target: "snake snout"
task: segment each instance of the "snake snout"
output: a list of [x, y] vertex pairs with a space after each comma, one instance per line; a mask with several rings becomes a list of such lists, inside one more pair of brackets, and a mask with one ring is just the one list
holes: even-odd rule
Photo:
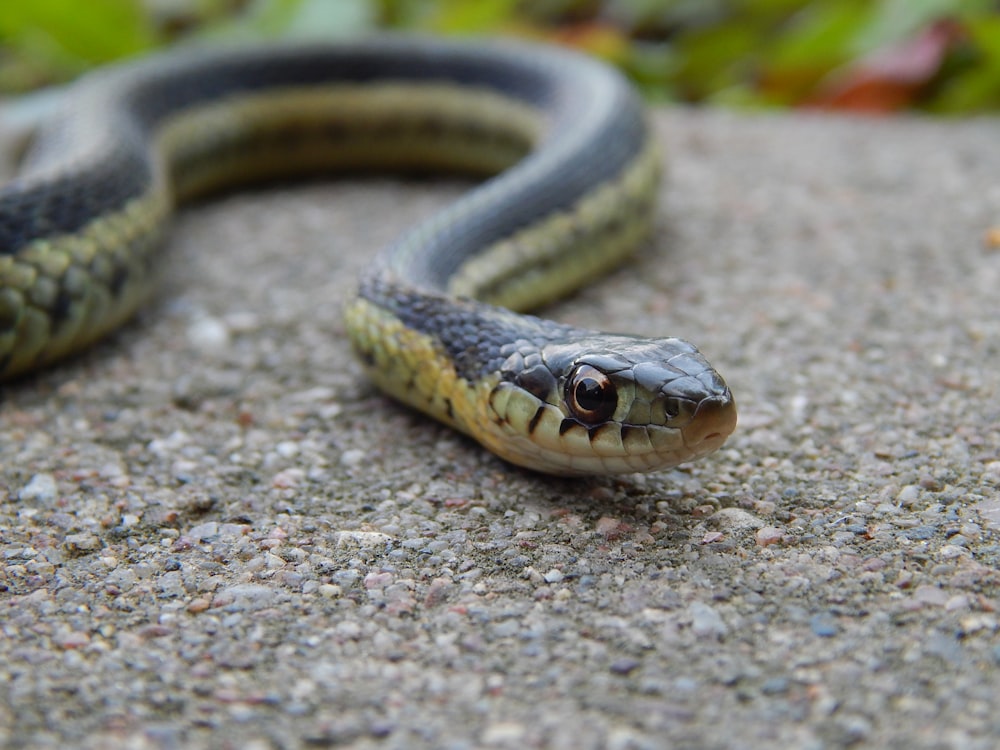
[[684, 439], [686, 446], [699, 454], [711, 452], [720, 447], [737, 426], [737, 412], [735, 400], [727, 387], [721, 391], [702, 399], [698, 404], [690, 423], [684, 428]]

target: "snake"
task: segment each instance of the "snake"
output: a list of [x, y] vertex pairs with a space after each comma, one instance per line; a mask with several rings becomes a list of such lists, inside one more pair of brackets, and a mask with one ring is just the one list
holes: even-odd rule
[[582, 53], [539, 43], [498, 39], [446, 39], [391, 34], [352, 41], [180, 49], [97, 69], [67, 87], [53, 113], [38, 126], [16, 175], [0, 188], [0, 381], [19, 379], [85, 348], [126, 322], [152, 290], [170, 219], [178, 207], [221, 191], [269, 180], [337, 173], [457, 174], [477, 179], [469, 190], [374, 255], [344, 306], [343, 327], [369, 379], [390, 396], [466, 434], [511, 464], [554, 475], [585, 476], [662, 470], [707, 455], [722, 445], [737, 425], [735, 399], [725, 381], [693, 344], [676, 337], [648, 338], [579, 328], [528, 314], [606, 275], [652, 236], [661, 172], [661, 151], [640, 97], [619, 71]]

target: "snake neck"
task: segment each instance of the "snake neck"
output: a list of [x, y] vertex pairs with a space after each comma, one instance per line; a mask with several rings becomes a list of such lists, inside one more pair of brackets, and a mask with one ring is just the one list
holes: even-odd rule
[[386, 274], [369, 274], [362, 279], [357, 296], [347, 303], [344, 314], [345, 325], [354, 349], [374, 383], [399, 400], [477, 439], [482, 439], [484, 414], [492, 391], [502, 380], [505, 361], [519, 350], [538, 352], [551, 341], [580, 339], [585, 331], [527, 315], [521, 315], [469, 298], [456, 298], [396, 281]]
[[539, 350], [552, 342], [579, 339], [593, 332], [529, 315], [520, 314], [466, 297], [453, 297], [440, 293], [426, 290], [382, 276], [371, 275], [364, 278], [359, 287], [358, 298], [383, 311], [396, 320], [407, 330], [422, 334], [458, 378], [471, 383], [501, 371], [503, 363], [517, 348], [532, 347]]

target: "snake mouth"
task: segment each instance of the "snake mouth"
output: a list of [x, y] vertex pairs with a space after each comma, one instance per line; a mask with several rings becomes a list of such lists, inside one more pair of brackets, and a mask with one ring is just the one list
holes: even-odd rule
[[705, 398], [699, 402], [691, 421], [683, 430], [685, 445], [699, 456], [717, 450], [735, 429], [737, 422], [737, 412], [735, 400], [727, 388], [723, 393]]

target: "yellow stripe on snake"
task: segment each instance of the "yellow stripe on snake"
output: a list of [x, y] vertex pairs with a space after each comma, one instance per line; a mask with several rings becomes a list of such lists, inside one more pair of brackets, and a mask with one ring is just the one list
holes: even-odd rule
[[353, 344], [374, 382], [389, 394], [465, 433], [510, 462], [551, 474], [582, 475], [656, 470], [716, 451], [736, 425], [735, 403], [725, 382], [691, 344], [676, 338], [649, 339], [580, 329], [521, 314], [604, 275], [650, 234], [660, 158], [636, 95], [617, 72], [570, 51], [512, 42], [455, 42], [390, 36], [355, 43], [172, 53], [96, 72], [77, 83], [64, 98], [58, 116], [41, 128], [19, 176], [0, 190], [0, 379], [19, 376], [82, 349], [132, 316], [154, 281], [157, 250], [175, 206], [218, 190], [279, 177], [343, 171], [459, 172], [485, 177], [485, 181], [379, 254], [345, 308], [345, 322]]

